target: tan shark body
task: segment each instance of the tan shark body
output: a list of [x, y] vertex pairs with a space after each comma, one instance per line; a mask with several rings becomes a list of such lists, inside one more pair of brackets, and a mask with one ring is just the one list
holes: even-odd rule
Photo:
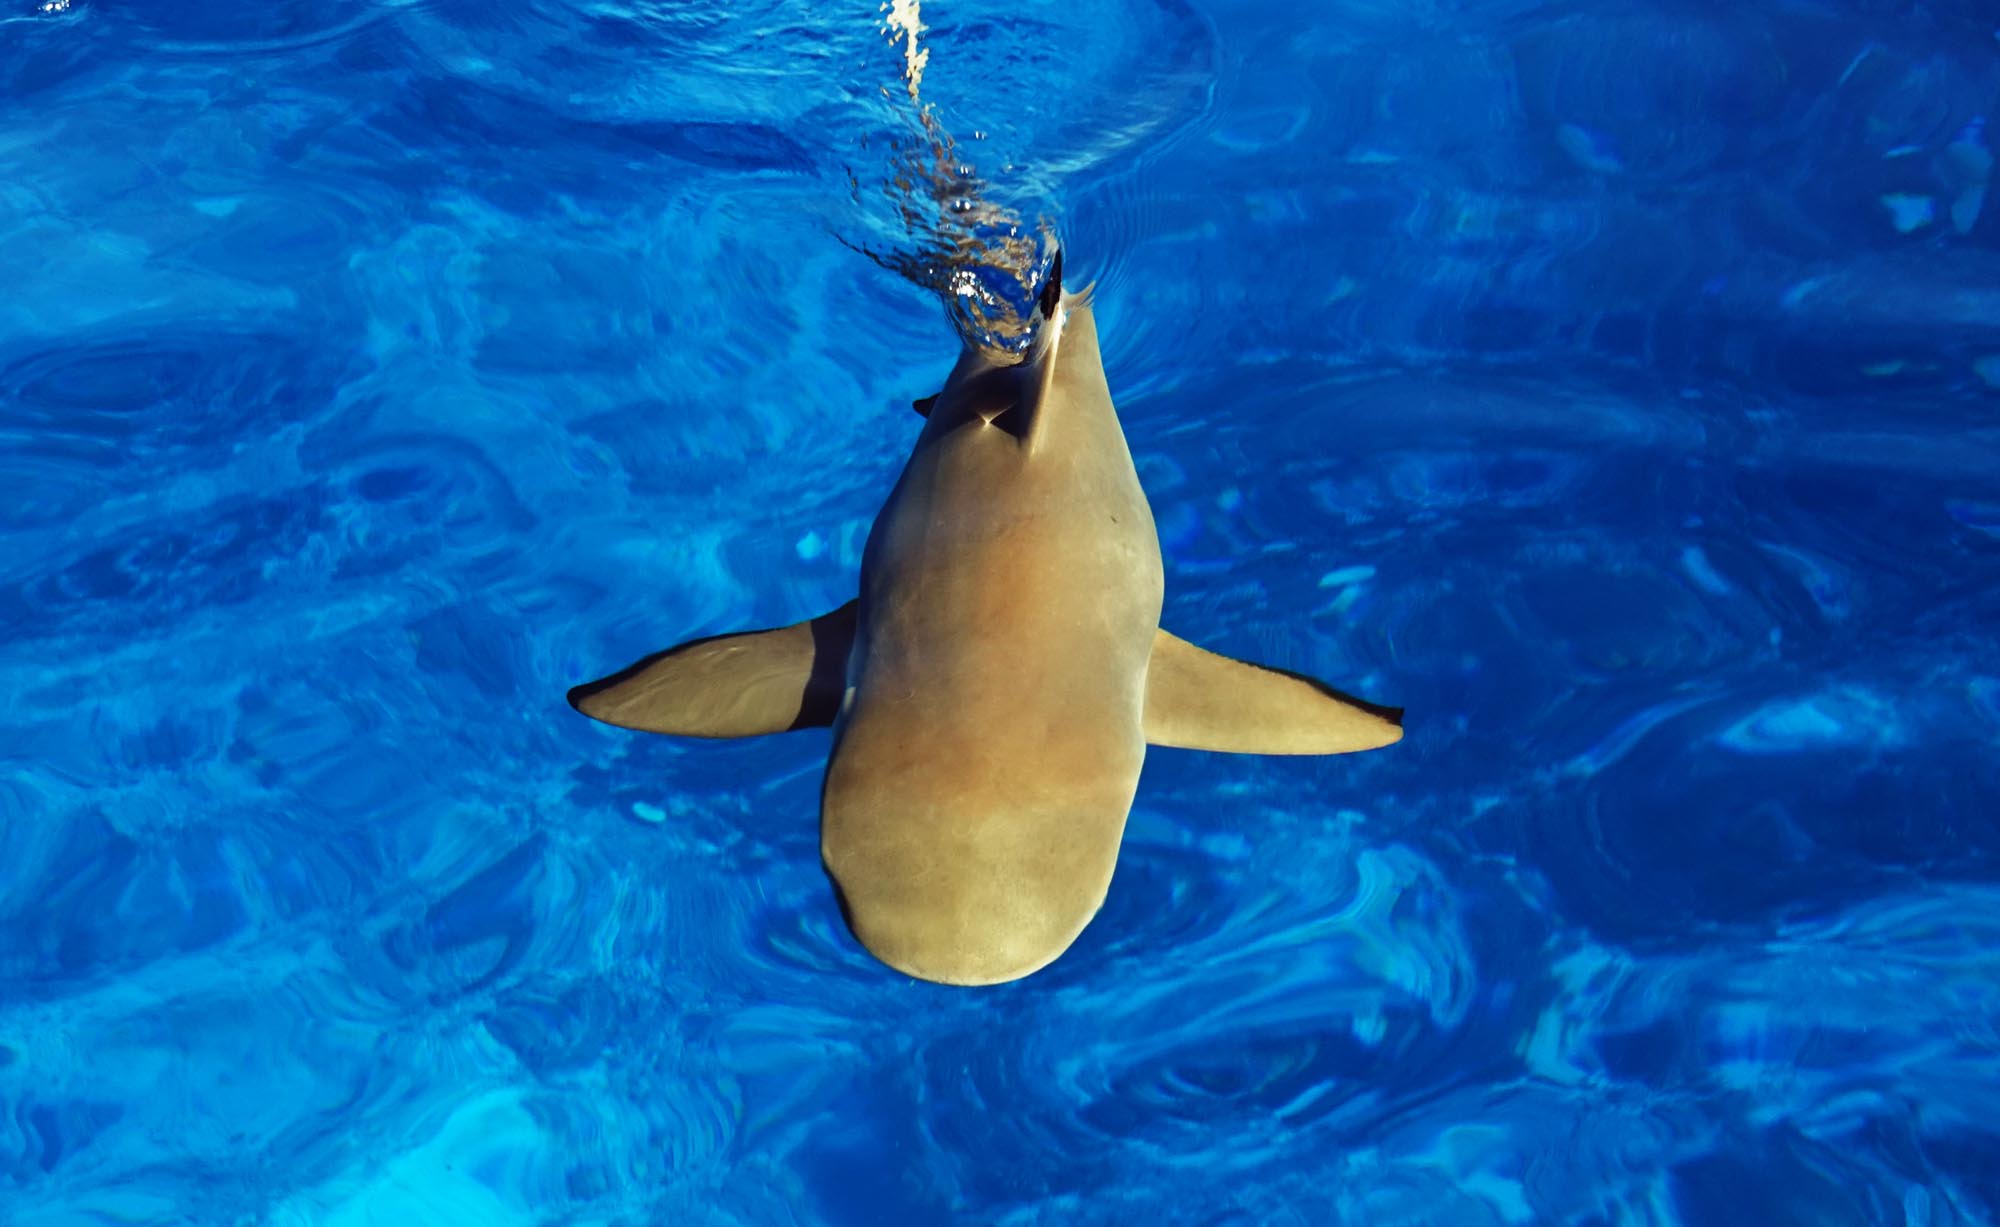
[[853, 933], [878, 959], [913, 976], [951, 984], [988, 984], [1019, 978], [1049, 964], [1073, 942], [1105, 899], [1148, 744], [1260, 753], [1329, 754], [1380, 747], [1401, 738], [1400, 712], [1357, 701], [1309, 679], [1210, 654], [1159, 629], [1164, 575], [1154, 522], [1109, 396], [1088, 301], [1060, 293], [1059, 273], [1042, 304], [1047, 320], [1029, 358], [1007, 367], [967, 348], [939, 396], [919, 404], [929, 418], [865, 548], [859, 599], [809, 623], [685, 644], [570, 694], [580, 712], [620, 726], [672, 734], [729, 738], [832, 723], [835, 733], [822, 796], [822, 854]]

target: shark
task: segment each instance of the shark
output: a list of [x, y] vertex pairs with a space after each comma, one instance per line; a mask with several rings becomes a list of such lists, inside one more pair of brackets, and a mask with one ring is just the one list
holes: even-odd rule
[[1156, 526], [1108, 388], [1089, 291], [1064, 291], [1060, 250], [1033, 306], [1042, 318], [1025, 354], [1000, 354], [966, 343], [941, 392], [915, 403], [925, 420], [899, 478], [874, 522], [864, 550], [856, 598], [808, 621], [684, 642], [568, 693], [581, 714], [627, 729], [684, 737], [741, 738], [828, 726], [833, 731], [821, 795], [821, 859], [850, 932], [881, 963], [922, 981], [971, 986], [1016, 981], [1049, 965], [1071, 946], [1105, 901], [1149, 746], [1274, 755], [1334, 755], [1388, 746], [1403, 737], [1403, 711], [1358, 699], [1314, 678], [1209, 652], [1160, 627], [1165, 575]]

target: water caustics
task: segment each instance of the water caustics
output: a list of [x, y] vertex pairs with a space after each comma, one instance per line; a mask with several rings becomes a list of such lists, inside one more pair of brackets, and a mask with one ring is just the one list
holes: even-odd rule
[[[892, 25], [870, 0], [118, 2], [0, 7], [0, 362], [0, 1220], [37, 1227], [108, 1223], [1106, 1224], [1978, 1225], [1999, 1219], [2000, 745], [2000, 212], [1992, 192], [2000, 55], [1990, 0], [1782, 4], [1143, 0], [928, 3]], [[562, 705], [567, 684], [678, 637], [811, 615], [850, 597], [869, 523], [952, 355], [935, 273], [998, 237], [1029, 239], [979, 305], [999, 317], [1046, 256], [1050, 218], [1078, 283], [1097, 278], [1107, 371], [1160, 534], [1176, 631], [1388, 695], [1429, 716], [1394, 753], [1327, 763], [1150, 762], [1103, 915], [1047, 973], [970, 998], [887, 977], [846, 935], [817, 860], [818, 734], [698, 747], [598, 731]], [[960, 183], [1022, 229], [952, 237]]]

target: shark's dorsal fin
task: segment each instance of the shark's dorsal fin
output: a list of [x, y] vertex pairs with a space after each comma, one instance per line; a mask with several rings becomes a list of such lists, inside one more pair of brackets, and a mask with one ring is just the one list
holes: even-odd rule
[[1146, 740], [1153, 745], [1257, 754], [1334, 754], [1378, 748], [1400, 740], [1402, 710], [1371, 704], [1336, 691], [1314, 679], [1217, 655], [1183, 641], [1162, 629], [1156, 632], [1146, 681], [1144, 720]]
[[568, 700], [581, 713], [620, 727], [666, 734], [714, 738], [743, 737], [830, 725], [839, 711], [856, 620], [856, 601], [820, 617], [784, 627], [697, 639], [649, 656], [615, 675], [571, 689]]

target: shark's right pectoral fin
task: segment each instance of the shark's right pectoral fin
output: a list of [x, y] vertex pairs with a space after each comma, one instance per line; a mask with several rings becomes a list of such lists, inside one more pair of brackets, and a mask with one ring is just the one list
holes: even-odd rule
[[652, 655], [609, 677], [573, 688], [567, 697], [585, 715], [620, 727], [666, 734], [714, 738], [734, 738], [830, 725], [839, 711], [855, 626], [856, 602], [851, 602], [821, 617], [779, 628], [698, 639]]
[[1371, 704], [1343, 694], [1311, 678], [1213, 654], [1160, 630], [1152, 648], [1144, 706], [1146, 740], [1153, 745], [1242, 753], [1273, 754], [1336, 754], [1377, 748], [1401, 740], [1401, 710]]

